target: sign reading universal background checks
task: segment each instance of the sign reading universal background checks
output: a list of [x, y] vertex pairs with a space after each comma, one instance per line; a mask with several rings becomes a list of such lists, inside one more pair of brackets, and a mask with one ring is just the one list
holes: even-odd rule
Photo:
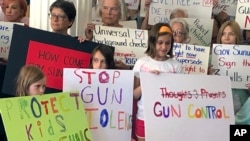
[[128, 65], [134, 65], [138, 58], [140, 58], [144, 56], [144, 52], [146, 51], [148, 38], [148, 31], [146, 30], [135, 29], [125, 28], [110, 27], [106, 26], [96, 25], [94, 32], [93, 30], [94, 34], [93, 41], [95, 42], [104, 44], [115, 47], [115, 53], [114, 55], [115, 59], [121, 60]]
[[[142, 94], [142, 99], [144, 103], [144, 109], [148, 109], [144, 111], [145, 121], [145, 132], [147, 141], [159, 140], [180, 141], [186, 140], [199, 141], [229, 141], [229, 125], [234, 123], [234, 113], [230, 80], [227, 76], [205, 75], [200, 75], [172, 74], [162, 73], [158, 75], [143, 72], [145, 73], [140, 73]], [[220, 84], [224, 84], [222, 88]]]
[[63, 87], [63, 91], [79, 91], [81, 99], [78, 103], [83, 103], [91, 132], [93, 137], [93, 141], [112, 141], [116, 140], [123, 141], [127, 141], [131, 140], [131, 125], [132, 111], [133, 89], [133, 83], [134, 75], [133, 71], [129, 70], [112, 70], [90, 69], [64, 68]]
[[82, 109], [83, 106], [82, 103], [78, 102], [80, 98], [78, 93], [56, 93], [52, 94], [38, 96], [30, 96], [10, 98], [0, 99], [0, 110], [8, 140], [9, 141], [32, 141], [43, 141], [47, 140], [56, 141], [69, 140], [80, 141], [92, 141], [91, 135], [84, 111]]

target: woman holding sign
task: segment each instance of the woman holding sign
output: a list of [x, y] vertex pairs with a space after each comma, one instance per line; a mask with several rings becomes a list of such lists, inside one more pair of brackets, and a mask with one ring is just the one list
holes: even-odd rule
[[169, 24], [165, 23], [156, 23], [152, 28], [149, 33], [148, 43], [148, 47], [146, 51], [147, 56], [144, 57], [137, 60], [133, 69], [135, 73], [134, 86], [134, 99], [138, 99], [137, 105], [138, 105], [137, 115], [136, 128], [136, 133], [138, 140], [139, 141], [145, 141], [145, 136], [144, 115], [144, 106], [141, 97], [142, 96], [140, 82], [139, 72], [149, 72], [157, 74], [164, 72], [165, 73], [182, 73], [182, 64], [177, 61], [173, 59], [173, 33]]
[[[249, 112], [250, 102], [249, 95], [250, 97], [250, 84], [248, 84], [247, 86], [246, 84], [246, 89], [232, 89], [233, 99], [234, 108], [235, 116], [235, 123], [238, 124], [250, 124], [250, 116]], [[218, 33], [217, 39], [217, 43], [220, 44], [237, 44], [237, 45], [241, 44], [242, 40], [241, 30], [239, 24], [235, 21], [225, 21], [221, 26]]]

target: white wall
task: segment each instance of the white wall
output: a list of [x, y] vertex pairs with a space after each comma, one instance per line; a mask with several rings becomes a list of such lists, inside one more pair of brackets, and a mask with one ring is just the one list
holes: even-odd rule
[[[30, 27], [36, 28], [48, 31], [52, 31], [50, 27], [50, 23], [48, 15], [50, 5], [56, 0], [31, 0], [30, 3], [30, 24], [29, 22]], [[72, 27], [70, 29], [68, 34], [69, 34], [72, 36], [83, 36], [84, 34], [84, 29], [86, 25], [91, 19], [92, 0], [71, 0], [74, 2], [77, 12], [76, 18], [74, 23]]]

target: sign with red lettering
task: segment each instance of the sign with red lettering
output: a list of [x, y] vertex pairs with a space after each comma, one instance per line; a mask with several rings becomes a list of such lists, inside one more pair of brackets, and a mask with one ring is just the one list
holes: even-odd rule
[[[231, 86], [229, 78], [225, 76], [205, 75], [195, 74], [197, 75], [175, 74], [162, 73], [158, 75], [144, 72], [140, 73], [140, 77], [142, 96], [142, 101], [143, 105], [137, 107], [144, 106], [144, 118], [146, 140], [151, 141], [156, 139], [159, 140], [163, 140], [178, 141], [188, 140], [197, 141], [229, 141], [229, 125], [235, 123]], [[223, 84], [223, 87], [220, 85]]]
[[79, 91], [81, 99], [80, 98], [79, 103], [83, 103], [88, 120], [90, 130], [93, 136], [93, 141], [111, 141], [116, 140], [123, 141], [127, 141], [131, 140], [131, 129], [133, 92], [133, 84], [134, 74], [132, 70], [110, 70], [94, 69], [90, 69], [64, 68], [63, 87], [63, 91]]
[[250, 77], [249, 73], [250, 67], [250, 46], [248, 45], [233, 45], [217, 44], [213, 44], [212, 57], [211, 65], [212, 63], [214, 70], [215, 68], [215, 75], [218, 75], [229, 76], [231, 80], [232, 88], [234, 88], [247, 89], [247, 85], [250, 85]]
[[[93, 42], [87, 41], [80, 43], [75, 37], [67, 36], [50, 32], [23, 26], [18, 25], [14, 25], [14, 29], [12, 38], [11, 47], [9, 54], [8, 62], [5, 75], [3, 87], [3, 92], [7, 94], [14, 94], [16, 77], [21, 67], [26, 64], [34, 64], [40, 67], [44, 72], [47, 78], [47, 85], [45, 93], [58, 92], [62, 90], [62, 86], [63, 68], [88, 68], [89, 64], [90, 56], [92, 51], [98, 44]], [[114, 50], [113, 46], [111, 50]]]
[[236, 12], [236, 16], [235, 20], [237, 21], [241, 28], [242, 29], [250, 29], [250, 8], [249, 4], [250, 6], [250, 1], [248, 0], [239, 0], [237, 6]]

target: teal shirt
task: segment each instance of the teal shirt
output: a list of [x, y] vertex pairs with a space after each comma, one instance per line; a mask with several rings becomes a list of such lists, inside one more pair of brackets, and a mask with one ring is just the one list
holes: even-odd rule
[[232, 89], [233, 100], [235, 116], [235, 124], [250, 124], [250, 97], [249, 99], [250, 93], [245, 89]]

